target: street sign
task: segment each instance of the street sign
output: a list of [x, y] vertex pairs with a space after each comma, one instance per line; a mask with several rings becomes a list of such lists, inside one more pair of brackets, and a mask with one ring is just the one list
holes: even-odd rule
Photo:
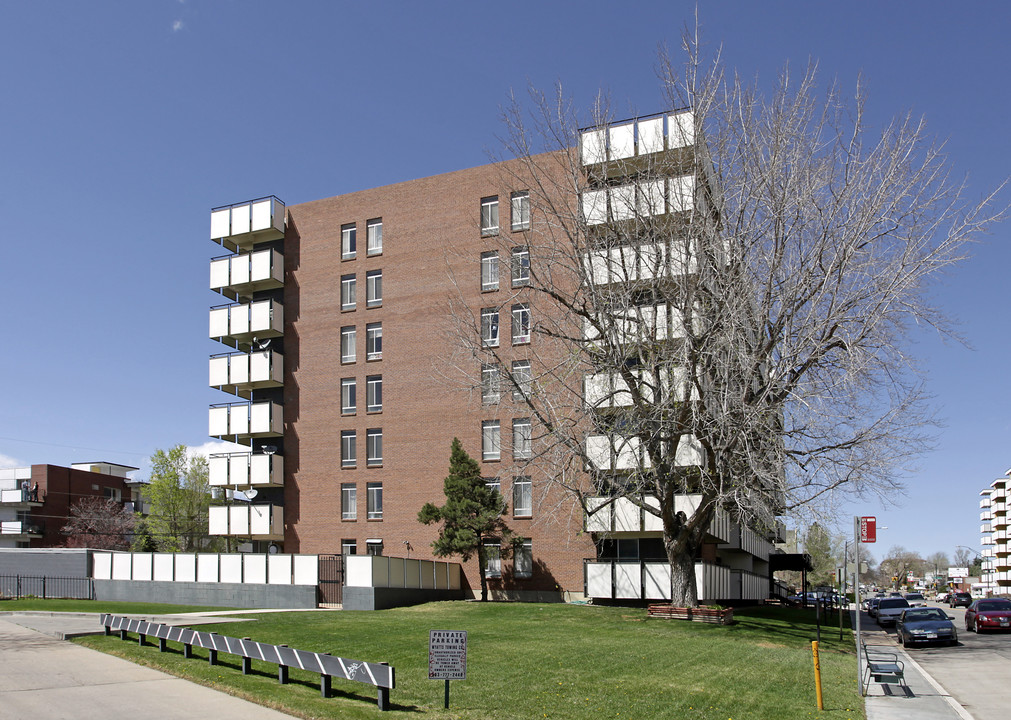
[[864, 516], [860, 518], [860, 541], [864, 543], [872, 543], [876, 542], [876, 517], [872, 516]]
[[466, 679], [467, 639], [467, 631], [431, 630], [429, 648], [429, 679]]

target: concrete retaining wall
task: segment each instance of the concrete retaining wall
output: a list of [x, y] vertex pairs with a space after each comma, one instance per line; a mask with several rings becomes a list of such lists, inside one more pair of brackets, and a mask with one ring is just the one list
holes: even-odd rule
[[87, 549], [25, 549], [0, 549], [0, 575], [13, 575], [86, 578], [91, 577], [92, 567], [92, 551]]
[[462, 600], [465, 593], [461, 590], [429, 590], [405, 588], [364, 587], [344, 586], [342, 600], [342, 610], [377, 610], [421, 604], [428, 602], [451, 600]]

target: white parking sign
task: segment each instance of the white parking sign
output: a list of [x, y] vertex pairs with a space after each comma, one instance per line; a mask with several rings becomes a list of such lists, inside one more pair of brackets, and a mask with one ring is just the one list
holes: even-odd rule
[[429, 657], [429, 679], [466, 679], [467, 637], [467, 631], [430, 630]]

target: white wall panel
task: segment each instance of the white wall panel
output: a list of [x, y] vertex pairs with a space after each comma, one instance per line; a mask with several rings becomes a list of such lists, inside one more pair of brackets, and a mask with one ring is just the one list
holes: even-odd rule
[[635, 123], [628, 123], [623, 125], [613, 126], [609, 129], [609, 135], [610, 151], [609, 156], [611, 160], [624, 159], [633, 157], [635, 152]]
[[621, 599], [639, 598], [641, 594], [641, 570], [639, 562], [629, 563], [616, 562], [614, 566], [614, 573], [615, 597]]
[[585, 191], [581, 197], [581, 203], [582, 211], [585, 222], [589, 225], [594, 225], [601, 224], [607, 221], [607, 193], [605, 190]]
[[242, 555], [235, 553], [219, 555], [219, 565], [220, 581], [224, 583], [240, 583], [243, 581], [242, 572]]
[[355, 587], [372, 587], [372, 556], [362, 555], [348, 555], [344, 557], [344, 580], [346, 586]]
[[638, 154], [641, 155], [664, 151], [663, 117], [641, 121], [638, 124]]
[[281, 555], [268, 555], [268, 584], [283, 584], [288, 585], [292, 583], [293, 569], [292, 556], [287, 554]]
[[273, 200], [269, 198], [251, 204], [251, 230], [256, 231], [260, 231], [272, 228]]
[[192, 553], [177, 553], [174, 555], [175, 565], [175, 580], [182, 582], [196, 582], [196, 555]]
[[612, 598], [612, 570], [610, 562], [591, 562], [585, 564], [587, 594], [590, 597], [605, 598]]
[[226, 257], [211, 261], [210, 266], [210, 289], [217, 290], [226, 287], [230, 284], [230, 269], [231, 265], [230, 258]]
[[202, 553], [197, 555], [197, 582], [204, 582], [215, 583], [219, 581], [219, 568], [218, 566], [219, 558], [218, 554]]
[[318, 585], [318, 556], [312, 555], [293, 555], [293, 585]]
[[117, 580], [130, 580], [132, 577], [132, 559], [130, 553], [120, 553], [118, 552], [113, 554], [112, 573], [112, 579]]
[[636, 217], [636, 185], [626, 185], [613, 188], [610, 193], [611, 217], [615, 221], [632, 219]]
[[257, 554], [245, 554], [243, 557], [243, 572], [244, 582], [249, 583], [266, 584], [267, 580], [267, 555]]
[[230, 227], [230, 212], [228, 208], [215, 211], [211, 213], [210, 239], [215, 240], [227, 237], [231, 234]]
[[250, 232], [250, 211], [251, 209], [249, 204], [245, 204], [231, 208], [231, 235], [238, 235]]
[[112, 553], [106, 552], [97, 552], [93, 554], [93, 578], [103, 580], [112, 580]]
[[132, 553], [132, 580], [150, 581], [153, 577], [153, 553]]
[[[211, 308], [209, 315], [209, 338], [214, 339], [228, 335], [229, 331], [229, 307], [223, 307], [221, 308]], [[227, 281], [220, 286], [221, 287], [227, 284]], [[214, 284], [212, 279], [212, 286]]]
[[175, 581], [175, 559], [173, 553], [155, 553], [153, 559], [153, 580], [158, 581]]
[[580, 151], [583, 164], [597, 164], [606, 161], [606, 138], [604, 129], [597, 129], [584, 132], [580, 134]]
[[671, 599], [671, 579], [669, 563], [664, 562], [657, 563], [644, 563], [643, 574], [643, 590], [645, 599], [656, 600]]
[[694, 116], [689, 112], [685, 112], [674, 115], [669, 115], [667, 119], [668, 125], [668, 148], [672, 149], [694, 145]]

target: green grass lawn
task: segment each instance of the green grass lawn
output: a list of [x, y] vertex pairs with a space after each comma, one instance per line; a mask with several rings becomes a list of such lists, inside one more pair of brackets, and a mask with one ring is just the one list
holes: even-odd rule
[[[391, 693], [392, 711], [382, 717], [483, 718], [608, 718], [716, 720], [823, 718], [834, 719], [864, 718], [863, 701], [858, 695], [852, 637], [848, 628], [840, 642], [838, 624], [823, 626], [820, 656], [825, 712], [817, 711], [811, 641], [816, 637], [813, 611], [778, 608], [738, 609], [735, 624], [728, 627], [646, 617], [645, 609], [543, 604], [447, 602], [375, 612], [297, 612], [257, 615], [257, 622], [201, 626], [202, 630], [375, 662], [386, 661], [396, 668], [397, 686]], [[159, 653], [157, 646], [99, 636], [79, 639], [80, 643], [307, 718], [379, 718], [373, 687], [334, 678], [334, 698], [320, 698], [317, 674], [291, 670], [291, 684], [278, 685], [275, 665], [254, 661], [252, 675], [242, 676], [240, 658], [221, 653], [218, 666], [209, 666], [206, 652], [194, 647], [195, 658], [183, 659], [180, 646], [170, 643], [170, 652]], [[427, 645], [429, 629], [468, 630], [467, 680], [451, 682], [450, 710], [443, 710], [444, 681], [427, 679]], [[123, 612], [104, 603], [100, 611]]]

